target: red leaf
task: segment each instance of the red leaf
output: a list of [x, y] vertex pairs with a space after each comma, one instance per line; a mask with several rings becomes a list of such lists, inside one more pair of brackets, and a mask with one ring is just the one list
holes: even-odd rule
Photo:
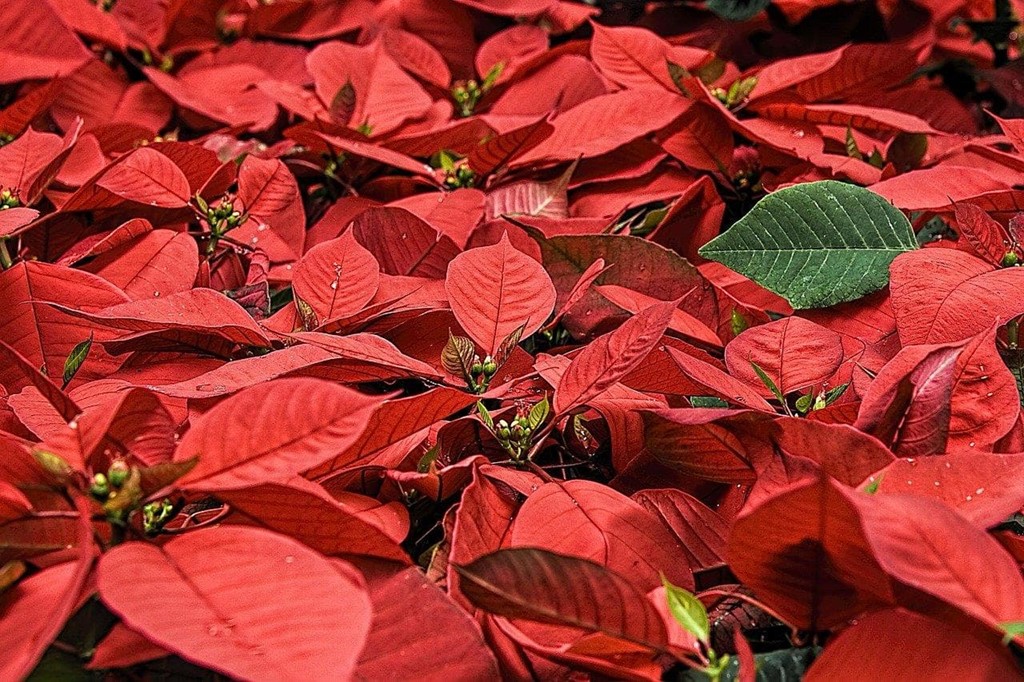
[[508, 165], [520, 156], [527, 153], [550, 137], [554, 131], [554, 127], [543, 118], [535, 122], [493, 137], [473, 148], [468, 157], [469, 166], [479, 175], [488, 175]]
[[662, 522], [679, 540], [690, 566], [694, 568], [706, 568], [724, 563], [726, 540], [728, 533], [728, 525], [717, 513], [681, 490], [667, 488], [643, 490], [633, 495], [632, 499], [649, 512], [659, 518]]
[[331, 498], [320, 486], [296, 479], [288, 485], [276, 483], [267, 483], [231, 490], [217, 490], [217, 498], [230, 505], [232, 513], [228, 520], [256, 525], [291, 537], [327, 556], [362, 555], [408, 564], [408, 557], [401, 547], [375, 524], [373, 518], [361, 514], [359, 509], [348, 506]]
[[186, 233], [163, 230], [157, 230], [146, 233], [136, 240], [105, 251], [81, 268], [100, 276], [121, 289], [135, 301], [178, 293], [191, 289], [199, 270], [199, 256], [195, 239]]
[[403, 71], [395, 60], [385, 51], [382, 43], [378, 41], [370, 45], [359, 46], [338, 42], [323, 43], [311, 51], [307, 59], [307, 66], [315, 81], [317, 94], [323, 102], [329, 103], [346, 83], [351, 83], [356, 95], [356, 104], [352, 119], [354, 125], [368, 125], [375, 135], [390, 132], [409, 120], [424, 116], [431, 105], [431, 98], [414, 79]]
[[280, 160], [263, 160], [248, 154], [239, 169], [238, 182], [238, 198], [250, 218], [266, 223], [270, 218], [286, 209], [290, 204], [299, 200], [298, 188], [294, 176]]
[[758, 390], [765, 397], [771, 397], [771, 390], [760, 380], [752, 366], [753, 362], [768, 375], [783, 394], [817, 387], [831, 377], [840, 366], [844, 354], [842, 340], [838, 334], [812, 322], [796, 317], [789, 317], [748, 329], [735, 338], [726, 348], [725, 362], [730, 374]]
[[933, 344], [959, 341], [974, 336], [991, 326], [996, 320], [1004, 322], [1024, 312], [1024, 300], [1014, 294], [1024, 286], [1024, 269], [1014, 268], [996, 269], [991, 265], [962, 251], [951, 249], [926, 249], [900, 254], [890, 266], [892, 303], [901, 342], [905, 345], [927, 343]]
[[380, 268], [372, 254], [357, 242], [350, 231], [341, 237], [319, 244], [308, 251], [297, 266], [293, 278], [293, 289], [295, 296], [311, 308], [319, 324], [360, 311], [375, 295], [379, 286]]
[[687, 377], [708, 390], [711, 394], [719, 397], [728, 402], [767, 412], [775, 411], [759, 393], [747, 383], [737, 379], [704, 360], [668, 347], [667, 352]]
[[972, 246], [977, 256], [987, 261], [992, 265], [999, 266], [1004, 255], [1009, 250], [1008, 235], [1003, 227], [976, 204], [967, 202], [958, 202], [955, 206], [955, 213], [957, 228], [959, 232]]
[[598, 338], [576, 355], [564, 373], [555, 393], [554, 410], [556, 414], [563, 415], [593, 399], [621, 379], [641, 362], [661, 340], [676, 307], [677, 302], [663, 302], [651, 306], [628, 320], [616, 330]]
[[6, 65], [0, 77], [0, 83], [7, 84], [33, 79], [49, 79], [69, 74], [90, 58], [91, 54], [68, 27], [63, 24], [49, 5], [29, 0], [10, 0], [0, 20], [0, 61]]
[[963, 348], [939, 346], [926, 350], [915, 347], [907, 348], [882, 370], [871, 385], [861, 404], [856, 427], [875, 436], [902, 457], [940, 454], [946, 450], [950, 422], [952, 389], [956, 378], [956, 365]]
[[555, 301], [555, 289], [543, 267], [535, 260], [513, 247], [507, 235], [503, 234], [501, 241], [496, 245], [472, 249], [457, 256], [449, 265], [445, 282], [445, 287], [453, 313], [465, 332], [489, 355], [494, 356], [506, 338], [522, 326], [522, 338], [528, 338], [545, 323], [553, 309]]
[[382, 271], [387, 274], [443, 279], [450, 261], [459, 254], [459, 247], [447, 236], [439, 233], [427, 222], [408, 211], [398, 208], [383, 207], [368, 209], [357, 216], [352, 222], [352, 231], [357, 241], [369, 250], [379, 263]]
[[651, 92], [626, 90], [615, 93], [594, 97], [561, 114], [551, 121], [555, 132], [542, 143], [516, 160], [517, 167], [542, 161], [570, 161], [581, 157], [593, 157], [610, 151], [637, 138], [664, 127], [676, 119], [690, 106], [690, 102], [680, 96], [659, 95], [659, 106], [650, 107]]
[[219, 292], [201, 288], [189, 290], [168, 296], [119, 304], [91, 313], [81, 312], [67, 306], [53, 304], [58, 310], [103, 326], [128, 332], [127, 336], [122, 336], [110, 347], [141, 348], [151, 351], [182, 346], [193, 349], [197, 347], [216, 353], [227, 354], [237, 344], [268, 347], [270, 342], [262, 330], [243, 308]]
[[877, 494], [913, 494], [941, 500], [980, 527], [987, 528], [1003, 521], [1024, 506], [1024, 454], [1010, 454], [970, 453], [965, 452], [917, 459], [898, 459], [873, 477], [877, 484]]
[[[602, 484], [583, 480], [547, 483], [531, 494], [518, 512], [512, 528], [510, 540], [512, 547], [535, 547], [591, 560], [625, 576], [637, 587], [648, 591], [660, 584], [659, 574], [663, 573], [675, 584], [692, 589], [694, 580], [680, 542], [652, 515], [635, 502]], [[558, 532], [552, 532], [552, 523]]]
[[533, 548], [513, 548], [490, 553], [456, 569], [460, 576], [462, 593], [476, 606], [492, 614], [572, 627], [597, 632], [659, 650], [668, 648], [668, 636], [660, 616], [633, 582], [597, 562]]
[[733, 136], [727, 120], [717, 109], [703, 102], [695, 102], [678, 120], [659, 133], [659, 143], [664, 150], [690, 168], [728, 174], [733, 157]]
[[[895, 604], [889, 579], [875, 561], [861, 519], [861, 512], [849, 499], [851, 494], [830, 479], [823, 478], [776, 495], [755, 507], [744, 510], [734, 523], [728, 546], [729, 564], [737, 576], [788, 623], [800, 628], [813, 629], [836, 627], [870, 608]], [[864, 496], [866, 502], [875, 503], [872, 498]]]
[[199, 455], [199, 464], [178, 483], [184, 488], [200, 490], [233, 489], [271, 481], [284, 481], [303, 470], [315, 467], [356, 442], [379, 400], [324, 381], [303, 378], [277, 380], [241, 392], [212, 408], [188, 431], [178, 444], [175, 461], [183, 461]]
[[[829, 641], [824, 651], [806, 673], [806, 682], [826, 682], [845, 677], [855, 670], [864, 680], [918, 679], [924, 670], [930, 678], [976, 682], [1019, 679], [1021, 675], [1005, 648], [1001, 651], [939, 618], [933, 618], [902, 609], [890, 609], [876, 612], [860, 618]], [[893, 646], [893, 634], [898, 633], [900, 646]]]
[[[672, 313], [668, 328], [688, 338], [698, 345], [703, 344], [717, 349], [721, 348], [722, 344], [716, 333], [699, 320], [677, 307]], [[602, 285], [595, 288], [601, 295], [628, 312], [635, 314], [650, 306], [660, 302], [659, 299], [636, 292], [626, 288], [613, 285]]]
[[[11, 341], [11, 346], [51, 379], [61, 381], [65, 360], [75, 346], [90, 336], [92, 325], [64, 314], [43, 302], [56, 302], [72, 306], [84, 316], [127, 300], [125, 295], [116, 288], [94, 275], [40, 262], [19, 263], [0, 274], [0, 307], [8, 312], [0, 321], [0, 338]], [[107, 356], [101, 361], [97, 353], [83, 367], [82, 378], [91, 376], [92, 369], [111, 371], [118, 364]], [[9, 385], [4, 371], [4, 384]]]
[[[882, 569], [902, 584], [933, 596], [987, 624], [999, 633], [998, 624], [1024, 619], [1024, 582], [1017, 563], [994, 538], [939, 501], [910, 495], [887, 495], [874, 498], [851, 492], [846, 496], [857, 505], [873, 555]], [[903, 603], [916, 604], [920, 599], [911, 594], [900, 596]]]
[[146, 205], [167, 208], [180, 208], [186, 206], [190, 198], [191, 190], [187, 178], [173, 162], [161, 153], [146, 147], [142, 147], [124, 157], [102, 174], [96, 182], [97, 186], [125, 199]]
[[[221, 527], [195, 531], [158, 547], [140, 542], [122, 544], [104, 555], [98, 569], [98, 588], [103, 602], [129, 626], [157, 644], [189, 660], [231, 676], [254, 679], [307, 679], [325, 675], [342, 680], [351, 676], [371, 625], [371, 603], [365, 587], [351, 570], [341, 570], [314, 551], [289, 538], [256, 528]], [[169, 619], [166, 605], [173, 604], [175, 616]]]
[[[429, 582], [414, 566], [370, 587], [374, 613], [371, 632], [355, 673], [357, 679], [414, 679], [425, 682], [448, 682], [454, 679], [498, 679], [499, 673], [494, 656], [487, 647], [476, 623], [443, 592]], [[409, 604], [416, 604], [416, 610], [410, 614]]]

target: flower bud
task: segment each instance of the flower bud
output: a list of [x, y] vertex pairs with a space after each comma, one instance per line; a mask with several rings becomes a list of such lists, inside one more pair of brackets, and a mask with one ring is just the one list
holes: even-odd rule
[[109, 482], [116, 488], [120, 488], [128, 477], [130, 472], [130, 467], [124, 460], [117, 460], [113, 462], [108, 470]]

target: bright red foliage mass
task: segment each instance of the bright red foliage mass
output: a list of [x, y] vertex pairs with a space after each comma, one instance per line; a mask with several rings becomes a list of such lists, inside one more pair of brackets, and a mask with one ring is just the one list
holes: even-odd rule
[[[1024, 678], [1024, 429], [1019, 321], [1024, 314], [1024, 59], [1017, 31], [1024, 4], [967, 0], [700, 0], [585, 4], [570, 0], [2, 0], [0, 12], [0, 679], [200, 679], [631, 680], [766, 679], [1007, 680]], [[872, 294], [817, 308], [782, 298], [763, 273], [747, 279], [702, 248], [741, 224], [761, 198], [817, 180], [866, 187], [909, 217], [921, 248], [903, 245]], [[791, 215], [778, 211], [771, 236], [794, 246]]]

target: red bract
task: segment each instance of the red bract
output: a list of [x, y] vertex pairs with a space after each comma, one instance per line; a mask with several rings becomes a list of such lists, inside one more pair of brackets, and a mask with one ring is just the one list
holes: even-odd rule
[[5, 0], [0, 24], [0, 679], [93, 674], [112, 679], [562, 680], [761, 679], [1024, 679], [1024, 351], [1021, 346], [1024, 276], [1024, 52], [1015, 37], [1024, 2], [791, 0], [618, 3], [575, 0], [282, 1]]

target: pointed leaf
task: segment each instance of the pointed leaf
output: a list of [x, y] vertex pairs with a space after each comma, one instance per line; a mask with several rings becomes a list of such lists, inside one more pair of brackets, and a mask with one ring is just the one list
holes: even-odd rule
[[749, 213], [726, 232], [701, 248], [700, 255], [724, 264], [785, 298], [795, 308], [823, 307], [859, 298], [887, 284], [889, 265], [899, 254], [916, 248], [916, 241], [906, 217], [876, 194], [847, 184], [831, 180], [793, 186], [777, 191], [761, 200]]
[[[287, 537], [257, 528], [221, 527], [196, 531], [159, 546], [138, 542], [122, 544], [104, 555], [98, 569], [97, 586], [104, 603], [132, 629], [180, 656], [235, 678], [299, 680], [325, 675], [341, 680], [350, 677], [367, 637], [372, 617], [369, 594], [352, 569], [342, 570], [311, 549]], [[176, 604], [176, 617], [167, 617], [167, 603]]]
[[379, 400], [316, 378], [278, 379], [243, 391], [213, 407], [188, 431], [178, 444], [174, 460], [181, 461], [199, 455], [199, 464], [178, 483], [183, 488], [202, 490], [232, 489], [270, 481], [284, 481], [303, 470], [315, 467], [357, 441]]
[[524, 335], [528, 336], [543, 326], [553, 309], [555, 301], [555, 289], [543, 267], [535, 260], [515, 248], [505, 234], [498, 244], [469, 250], [456, 257], [449, 265], [445, 286], [452, 310], [463, 329], [489, 355], [494, 356], [505, 338], [522, 326]]

